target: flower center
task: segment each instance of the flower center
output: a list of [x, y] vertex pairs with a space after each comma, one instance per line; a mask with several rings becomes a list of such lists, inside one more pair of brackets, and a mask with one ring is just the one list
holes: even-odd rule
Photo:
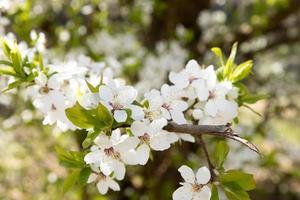
[[215, 98], [215, 95], [213, 91], [209, 91], [209, 94], [208, 99], [212, 99]]
[[201, 184], [193, 184], [192, 187], [193, 192], [198, 192], [202, 189], [203, 185]]
[[168, 110], [172, 109], [171, 108], [170, 105], [169, 105], [165, 103], [161, 106], [164, 108]]
[[119, 159], [120, 157], [120, 153], [119, 152], [115, 152], [113, 147], [109, 147], [111, 148], [104, 149], [104, 153], [108, 156], [112, 157], [116, 159]]
[[142, 143], [144, 143], [148, 144], [150, 141], [150, 137], [148, 133], [144, 133], [144, 135], [142, 136], [137, 137], [140, 139]]

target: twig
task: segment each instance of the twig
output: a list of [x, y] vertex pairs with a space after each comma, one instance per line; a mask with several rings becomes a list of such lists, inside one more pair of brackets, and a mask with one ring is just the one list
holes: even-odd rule
[[214, 170], [215, 168], [210, 159], [206, 145], [201, 135], [199, 137], [199, 142], [201, 146], [201, 147], [203, 150], [208, 164], [212, 179], [211, 177], [212, 182], [215, 179], [216, 175]]
[[192, 135], [196, 135], [200, 136], [205, 134], [206, 135], [211, 135], [215, 136], [222, 137], [234, 140], [246, 146], [250, 149], [254, 151], [260, 155], [259, 150], [255, 145], [243, 138], [238, 135], [232, 130], [231, 125], [232, 124], [222, 125], [202, 125], [184, 124], [180, 124], [180, 125], [173, 122], [169, 122], [167, 126], [164, 127], [164, 129], [171, 132], [182, 133], [187, 133]]

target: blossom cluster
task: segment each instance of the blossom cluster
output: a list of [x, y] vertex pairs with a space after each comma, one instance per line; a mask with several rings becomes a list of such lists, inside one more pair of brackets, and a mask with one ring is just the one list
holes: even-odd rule
[[[101, 130], [97, 137], [93, 139], [93, 144], [89, 151], [84, 158], [85, 163], [93, 170], [88, 179], [88, 183], [97, 181], [97, 188], [101, 194], [106, 194], [109, 188], [115, 191], [121, 190], [117, 182], [124, 179], [126, 171], [126, 165], [145, 165], [148, 161], [152, 151], [163, 151], [169, 149], [173, 143], [181, 140], [195, 143], [195, 138], [189, 134], [169, 132], [163, 129], [170, 120], [178, 124], [191, 124], [195, 123], [209, 125], [224, 125], [236, 118], [238, 113], [238, 90], [229, 79], [219, 80], [214, 66], [202, 67], [194, 60], [189, 60], [184, 69], [170, 72], [168, 77], [170, 84], [163, 84], [160, 89], [154, 89], [144, 94], [142, 99], [139, 99], [138, 90], [134, 87], [126, 84], [123, 79], [115, 78], [112, 70], [102, 62], [94, 62], [83, 55], [73, 60], [62, 63], [56, 63], [34, 69], [35, 77], [33, 81], [34, 85], [26, 89], [28, 97], [32, 100], [33, 104], [44, 116], [43, 125], [50, 125], [56, 124], [62, 131], [79, 129], [83, 128], [89, 131], [97, 131], [89, 126], [80, 126], [72, 121], [65, 111], [79, 104], [81, 110], [92, 111], [98, 108], [99, 104], [104, 106], [112, 118], [112, 124]], [[173, 194], [174, 199], [178, 199], [183, 192], [189, 190], [201, 192], [194, 195], [205, 195], [209, 200], [210, 192], [208, 187], [203, 187], [210, 179], [205, 168], [201, 168], [195, 177], [191, 175], [190, 170], [183, 166], [179, 170], [187, 183]], [[201, 172], [206, 173], [205, 178], [201, 177]], [[185, 179], [185, 172], [189, 177]], [[39, 36], [31, 36], [37, 38]]]

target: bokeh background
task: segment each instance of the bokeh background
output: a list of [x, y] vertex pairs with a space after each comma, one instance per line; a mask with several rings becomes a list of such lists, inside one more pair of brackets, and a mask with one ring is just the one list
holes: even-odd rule
[[[252, 200], [300, 200], [300, 194], [300, 35], [300, 0], [294, 0], [22, 0], [0, 0], [0, 36], [14, 33], [19, 41], [24, 41], [29, 45], [37, 45], [47, 61], [52, 62], [73, 60], [73, 64], [89, 64], [92, 60], [100, 61], [113, 68], [116, 73], [138, 88], [141, 93], [153, 88], [157, 88], [165, 82], [169, 71], [182, 69], [188, 59], [195, 58], [203, 65], [218, 64], [209, 48], [219, 46], [228, 54], [232, 45], [236, 40], [239, 44], [237, 62], [253, 59], [255, 64], [252, 76], [244, 82], [253, 93], [268, 94], [268, 98], [250, 106], [261, 116], [244, 107], [240, 109], [239, 126], [235, 125], [235, 130], [258, 146], [262, 153], [261, 157], [234, 142], [229, 142], [231, 149], [226, 165], [226, 169], [237, 168], [253, 173], [258, 187], [250, 193]], [[125, 180], [121, 182], [122, 191], [104, 196], [100, 196], [93, 185], [82, 188], [76, 185], [63, 195], [61, 189], [64, 179], [69, 171], [60, 165], [55, 155], [54, 146], [60, 146], [67, 149], [79, 149], [82, 138], [80, 132], [72, 132], [62, 133], [52, 127], [41, 126], [41, 115], [35, 112], [31, 103], [22, 98], [23, 93], [16, 90], [0, 95], [0, 200], [27, 200], [36, 199], [40, 200], [65, 199], [99, 200], [112, 199], [171, 199], [172, 192], [177, 188], [180, 178], [177, 168], [184, 163], [197, 168], [206, 164], [199, 146], [186, 143], [176, 145], [167, 151], [153, 154], [153, 160], [144, 167], [129, 167]], [[212, 155], [216, 138], [205, 137]], [[0, 88], [4, 88], [6, 81], [4, 77], [0, 77]], [[37, 39], [37, 33], [44, 33]]]

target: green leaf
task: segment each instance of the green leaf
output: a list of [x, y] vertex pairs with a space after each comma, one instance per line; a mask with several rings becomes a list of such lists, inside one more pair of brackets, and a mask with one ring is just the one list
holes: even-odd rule
[[216, 186], [217, 185], [213, 185], [212, 187], [211, 194], [212, 192], [210, 200], [219, 200], [218, 190]]
[[7, 58], [11, 59], [10, 58], [11, 48], [9, 46], [6, 40], [2, 39], [2, 49]]
[[226, 142], [222, 141], [220, 141], [216, 146], [214, 156], [215, 162], [216, 160], [216, 165], [218, 168], [222, 168], [224, 162], [229, 152], [229, 147]]
[[99, 104], [97, 108], [98, 117], [99, 123], [98, 127], [102, 128], [107, 127], [111, 127], [113, 125], [113, 121], [114, 121], [113, 117], [111, 113], [103, 104], [99, 103]]
[[92, 144], [95, 139], [100, 133], [100, 131], [98, 130], [92, 130], [88, 132], [87, 136], [83, 142], [82, 145], [83, 148], [87, 148]]
[[214, 47], [210, 50], [219, 58], [221, 66], [221, 67], [224, 66], [225, 66], [224, 57], [221, 49], [217, 47]]
[[80, 171], [79, 178], [79, 184], [82, 186], [86, 184], [89, 177], [92, 171], [91, 171], [90, 167], [86, 167], [84, 168]]
[[0, 75], [6, 75], [11, 76], [18, 77], [18, 76], [15, 71], [12, 67], [8, 66], [9, 67], [0, 67]]
[[72, 168], [81, 168], [85, 166], [84, 158], [85, 154], [85, 152], [67, 151], [59, 147], [55, 147], [56, 153], [61, 164], [67, 167]]
[[99, 91], [99, 86], [101, 85], [99, 85], [95, 87], [90, 83], [86, 80], [85, 81], [89, 89], [92, 93], [98, 93]]
[[22, 65], [22, 59], [21, 54], [18, 47], [16, 43], [15, 42], [14, 48], [11, 50], [10, 55], [11, 59], [14, 69], [21, 77], [25, 77], [25, 73], [23, 68]]
[[228, 200], [250, 200], [250, 198], [247, 192], [245, 191], [236, 184], [234, 183], [224, 183], [226, 184], [222, 184], [223, 189]]
[[242, 80], [248, 76], [251, 71], [251, 70], [253, 66], [253, 61], [251, 60], [247, 60], [249, 61], [244, 62], [237, 66], [237, 67], [230, 76], [230, 78], [229, 79], [234, 82], [237, 82]]
[[248, 95], [243, 96], [239, 99], [240, 103], [254, 104], [255, 103], [260, 100], [262, 100], [268, 98], [268, 95], [260, 94], [256, 95], [252, 95], [248, 94]]
[[237, 46], [238, 43], [234, 43], [232, 47], [230, 55], [225, 65], [223, 72], [223, 77], [225, 78], [229, 77], [232, 72], [234, 64], [235, 56], [236, 56]]
[[5, 60], [0, 60], [0, 65], [3, 65], [12, 67], [14, 65], [10, 62]]
[[74, 170], [73, 172], [69, 174], [67, 178], [64, 180], [62, 188], [63, 193], [65, 193], [70, 190], [71, 187], [77, 182], [79, 177], [79, 172], [80, 174], [79, 170]]
[[24, 81], [18, 80], [16, 81], [15, 81], [9, 84], [7, 88], [4, 90], [0, 92], [3, 93], [7, 91], [17, 87], [21, 85], [23, 82]]
[[72, 123], [80, 128], [87, 129], [96, 127], [102, 129], [111, 127], [113, 123], [113, 118], [110, 112], [105, 106], [100, 103], [96, 109], [92, 109], [90, 110], [86, 109], [83, 107], [77, 102], [76, 103], [73, 107], [66, 109], [65, 113], [67, 117]]
[[219, 177], [219, 181], [223, 184], [230, 183], [234, 183], [238, 185], [241, 188], [246, 191], [253, 190], [256, 186], [254, 179], [252, 174], [249, 174], [241, 171], [235, 170], [230, 170], [225, 173], [220, 175]]
[[97, 123], [97, 117], [94, 113], [96, 112], [92, 110], [87, 110], [81, 106], [77, 101], [76, 104], [72, 107], [65, 110], [66, 115], [69, 120], [75, 125], [80, 128], [86, 129], [95, 127], [95, 126]]

